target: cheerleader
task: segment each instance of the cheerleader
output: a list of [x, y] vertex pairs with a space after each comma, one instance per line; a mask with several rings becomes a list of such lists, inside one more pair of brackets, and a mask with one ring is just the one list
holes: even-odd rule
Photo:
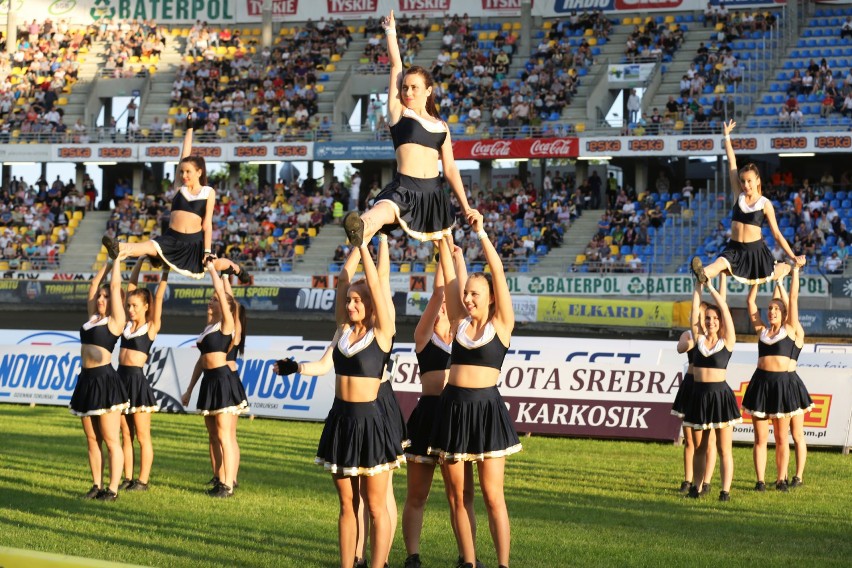
[[[701, 283], [696, 282], [690, 319], [692, 335], [696, 338], [696, 349], [693, 360], [694, 384], [690, 403], [684, 417], [684, 425], [693, 429], [695, 448], [693, 467], [695, 479], [705, 479], [705, 466], [711, 463], [709, 450], [710, 436], [704, 435], [699, 437], [694, 434], [708, 430], [715, 430], [717, 451], [721, 459], [721, 478], [722, 488], [719, 495], [719, 501], [729, 501], [734, 465], [732, 453], [732, 426], [742, 421], [735, 397], [726, 380], [726, 371], [736, 340], [733, 322], [728, 307], [711, 283], [706, 284], [716, 304], [708, 306], [704, 312], [703, 331], [700, 324]], [[689, 489], [688, 497], [697, 498], [702, 494], [696, 484]]]
[[777, 475], [775, 485], [776, 490], [788, 491], [787, 475], [789, 460], [789, 435], [791, 416], [801, 415], [810, 410], [812, 403], [806, 391], [801, 389], [789, 371], [793, 349], [798, 339], [796, 326], [791, 324], [787, 306], [780, 298], [774, 298], [770, 301], [767, 313], [768, 325], [763, 322], [756, 304], [757, 287], [753, 285], [748, 296], [747, 304], [752, 325], [758, 336], [758, 360], [757, 367], [748, 385], [742, 401], [742, 410], [752, 415], [754, 431], [753, 459], [757, 479], [755, 490], [761, 492], [767, 490], [764, 478], [766, 464], [769, 421], [773, 423]]
[[[241, 302], [236, 302], [231, 282], [230, 269], [222, 272], [226, 277], [222, 279], [224, 284], [226, 294], [235, 300], [237, 307], [237, 317], [235, 321], [235, 337], [233, 346], [226, 356], [228, 367], [239, 378], [237, 362], [237, 357], [244, 355], [247, 324], [247, 316], [245, 307]], [[234, 489], [239, 488], [238, 477], [241, 455], [236, 433], [238, 420], [233, 420], [232, 425], [232, 431], [231, 436], [233, 440], [236, 458], [236, 464], [234, 472]], [[219, 480], [218, 476], [219, 470], [214, 470], [213, 476], [208, 484], [214, 486], [218, 484]], [[214, 463], [214, 445], [210, 443], [211, 464]]]
[[[163, 261], [173, 270], [187, 277], [202, 279], [207, 262], [212, 260], [217, 270], [231, 270], [237, 275], [241, 283], [247, 284], [250, 280], [250, 275], [238, 265], [227, 259], [217, 259], [212, 250], [212, 219], [216, 204], [216, 191], [208, 185], [205, 161], [203, 157], [191, 155], [193, 129], [192, 110], [187, 116], [187, 127], [175, 182], [177, 191], [172, 202], [168, 229], [165, 234], [154, 239], [137, 243], [124, 243], [105, 235], [101, 241], [113, 260], [120, 252], [131, 258], [148, 256], [156, 268]], [[182, 185], [178, 187], [178, 179]]]
[[[91, 318], [80, 328], [81, 356], [81, 370], [69, 405], [71, 413], [81, 418], [88, 445], [88, 457], [93, 483], [92, 488], [84, 495], [84, 499], [96, 499], [104, 501], [114, 501], [117, 497], [123, 466], [124, 456], [119, 436], [121, 412], [129, 407], [128, 395], [123, 387], [121, 379], [111, 364], [112, 353], [125, 324], [125, 313], [123, 307], [120, 264], [124, 257], [119, 257], [113, 264], [109, 286], [99, 286], [107, 270], [106, 266], [101, 268], [91, 283], [88, 294], [88, 311]], [[110, 476], [108, 488], [102, 486], [103, 466], [102, 445], [105, 441], [109, 453]]]
[[[443, 271], [439, 265], [435, 275], [433, 291], [416, 328], [414, 335], [421, 387], [421, 396], [407, 423], [412, 445], [405, 454], [407, 466], [407, 495], [403, 512], [403, 533], [407, 554], [404, 568], [420, 568], [420, 540], [426, 503], [430, 492], [437, 458], [428, 454], [428, 444], [439, 399], [449, 375], [453, 335], [444, 300], [444, 284]], [[468, 461], [464, 462], [465, 473], [464, 506], [469, 515], [469, 521], [475, 541], [475, 520], [473, 500], [473, 480], [472, 463]], [[466, 271], [461, 249], [454, 247], [453, 260], [460, 280], [466, 281]], [[460, 559], [463, 552], [459, 546]], [[455, 524], [451, 515], [451, 523]]]
[[[154, 297], [148, 289], [137, 287], [139, 272], [142, 262], [140, 258], [134, 268], [129, 282], [126, 303], [127, 323], [121, 338], [118, 373], [130, 398], [130, 405], [121, 418], [121, 430], [123, 441], [125, 480], [119, 489], [133, 491], [147, 491], [154, 454], [150, 435], [151, 413], [159, 411], [159, 405], [143, 370], [151, 347], [161, 327], [162, 305], [166, 290], [169, 268], [165, 267]], [[133, 478], [134, 453], [133, 444], [134, 437], [140, 445], [140, 473], [138, 478]]]
[[794, 414], [790, 420], [791, 433], [795, 446], [796, 472], [789, 484], [789, 488], [796, 488], [803, 485], [803, 477], [807, 454], [807, 448], [804, 430], [804, 419], [805, 413], [812, 409], [814, 405], [802, 380], [797, 373], [797, 362], [804, 345], [805, 334], [798, 316], [799, 274], [799, 266], [795, 265], [792, 270], [792, 278], [790, 289], [789, 301], [787, 301], [785, 288], [779, 282], [776, 287], [780, 299], [788, 304], [787, 322], [796, 329], [796, 340], [791, 353], [789, 371], [791, 380], [795, 383], [799, 398], [806, 406], [804, 412]]
[[475, 545], [465, 493], [465, 461], [476, 462], [480, 482], [499, 565], [508, 567], [510, 552], [510, 524], [503, 490], [505, 457], [520, 451], [522, 448], [504, 402], [496, 386], [514, 327], [514, 313], [510, 294], [500, 257], [483, 229], [482, 215], [473, 211], [471, 225], [479, 237], [491, 274], [474, 273], [464, 282], [463, 292], [456, 276], [448, 239], [440, 240], [440, 261], [445, 279], [447, 313], [454, 329], [450, 371], [447, 384], [441, 394], [430, 439], [429, 454], [439, 456], [455, 531], [462, 550], [462, 566], [472, 568], [476, 562]]
[[247, 396], [238, 376], [228, 365], [227, 354], [234, 346], [237, 311], [237, 302], [225, 293], [224, 285], [211, 260], [207, 264], [215, 293], [208, 305], [207, 326], [196, 342], [200, 354], [188, 388], [182, 398], [184, 406], [187, 406], [199, 376], [203, 374], [196, 408], [204, 415], [209, 439], [213, 447], [213, 469], [218, 472], [219, 481], [208, 493], [211, 497], [224, 498], [232, 497], [238, 459], [235, 423], [239, 415], [248, 411]]
[[[382, 410], [378, 400], [380, 384], [392, 346], [394, 327], [388, 309], [389, 298], [366, 246], [352, 249], [341, 271], [337, 290], [346, 289], [343, 309], [345, 320], [338, 328], [331, 345], [318, 362], [297, 363], [291, 359], [279, 360], [274, 369], [281, 374], [299, 373], [308, 376], [321, 376], [335, 367], [335, 399], [326, 420], [319, 443], [315, 463], [330, 472], [340, 501], [338, 529], [341, 568], [350, 568], [353, 564], [366, 565], [363, 559], [356, 558], [358, 534], [358, 512], [362, 502], [360, 486], [362, 479], [366, 486], [366, 503], [370, 518], [371, 567], [380, 568], [386, 565], [391, 543], [391, 530], [388, 506], [388, 479], [390, 471], [399, 467], [404, 460], [401, 441]], [[350, 281], [361, 258], [367, 280]]]
[[442, 169], [465, 216], [469, 221], [472, 210], [469, 206], [459, 171], [453, 156], [452, 143], [447, 125], [441, 120], [435, 101], [434, 82], [429, 72], [419, 65], [404, 69], [400, 55], [393, 10], [388, 17], [383, 17], [381, 23], [388, 40], [388, 54], [391, 62], [388, 102], [390, 133], [395, 150], [398, 170], [393, 181], [376, 196], [373, 207], [361, 217], [356, 210], [349, 212], [344, 219], [344, 229], [352, 246], [360, 246], [386, 225], [398, 225], [412, 237], [421, 241], [435, 241], [449, 235], [454, 223], [450, 200], [444, 191], [438, 163], [442, 162]]
[[702, 285], [720, 273], [725, 272], [741, 283], [749, 285], [758, 284], [783, 277], [791, 271], [787, 263], [776, 263], [768, 246], [762, 238], [761, 229], [764, 220], [766, 220], [775, 239], [793, 263], [804, 261], [804, 257], [797, 258], [779, 230], [772, 202], [763, 195], [758, 167], [750, 162], [738, 171], [730, 134], [737, 124], [732, 120], [724, 124], [724, 132], [726, 151], [729, 164], [729, 175], [735, 201], [732, 213], [731, 236], [720, 256], [705, 268], [698, 256], [692, 258], [691, 269]]

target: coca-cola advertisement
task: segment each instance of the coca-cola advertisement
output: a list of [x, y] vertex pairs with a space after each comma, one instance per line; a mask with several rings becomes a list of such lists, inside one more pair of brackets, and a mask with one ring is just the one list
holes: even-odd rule
[[461, 140], [453, 142], [454, 158], [459, 159], [469, 159], [480, 160], [536, 158], [571, 158], [579, 155], [579, 142], [577, 138], [548, 138], [546, 139], [490, 140]]

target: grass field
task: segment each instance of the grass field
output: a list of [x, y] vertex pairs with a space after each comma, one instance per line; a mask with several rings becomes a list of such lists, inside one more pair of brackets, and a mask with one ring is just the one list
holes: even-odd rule
[[[153, 429], [156, 457], [148, 493], [123, 493], [115, 504], [86, 501], [79, 498], [90, 486], [83, 433], [78, 420], [60, 408], [0, 405], [0, 545], [155, 566], [274, 566], [327, 567], [335, 565], [337, 499], [328, 475], [312, 464], [321, 424], [241, 419], [239, 433], [242, 455], [239, 494], [231, 500], [212, 500], [201, 491], [210, 475], [204, 426], [199, 416], [155, 415]], [[718, 474], [714, 480], [712, 497], [697, 502], [683, 498], [676, 492], [681, 479], [681, 449], [668, 444], [524, 437], [525, 451], [507, 460], [506, 493], [512, 524], [512, 565], [518, 567], [582, 566], [721, 566], [772, 565], [849, 566], [852, 553], [852, 459], [835, 451], [812, 450], [803, 488], [787, 493], [754, 494], [750, 447], [735, 447], [736, 470], [731, 503], [718, 503]], [[424, 566], [451, 567], [456, 557], [440, 475], [436, 475], [422, 538]], [[482, 503], [477, 497], [478, 555], [488, 567], [497, 566]], [[401, 567], [405, 556], [400, 526], [391, 553], [391, 566]], [[394, 477], [400, 514], [405, 494], [404, 469]], [[774, 480], [771, 455], [767, 481]]]

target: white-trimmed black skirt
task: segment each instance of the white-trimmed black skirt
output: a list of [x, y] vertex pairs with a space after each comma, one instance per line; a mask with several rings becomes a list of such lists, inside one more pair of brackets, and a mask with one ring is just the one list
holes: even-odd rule
[[407, 448], [411, 443], [408, 437], [407, 426], [396, 396], [392, 388], [390, 380], [381, 382], [377, 397], [377, 402], [387, 421], [388, 425], [396, 439], [399, 439], [403, 449]]
[[428, 454], [429, 441], [434, 423], [434, 419], [440, 402], [440, 395], [426, 395], [420, 397], [416, 406], [409, 418], [407, 425], [407, 430], [410, 437], [410, 445], [407, 449], [405, 455], [407, 462], [435, 464], [438, 457]]
[[767, 419], [789, 417], [810, 411], [813, 406], [813, 402], [801, 380], [795, 372], [773, 372], [757, 368], [754, 373], [748, 385], [742, 400], [742, 410], [759, 419]]
[[698, 430], [719, 429], [728, 427], [743, 422], [734, 393], [725, 381], [713, 382], [701, 382], [695, 381], [693, 385], [691, 400], [682, 425]]
[[97, 416], [117, 411], [125, 411], [129, 406], [129, 397], [120, 377], [111, 364], [81, 370], [69, 405], [70, 412], [78, 417]]
[[776, 262], [765, 241], [761, 240], [746, 243], [729, 239], [719, 257], [724, 260], [732, 277], [743, 284], [750, 285], [760, 284], [772, 280]]
[[447, 384], [443, 391], [434, 418], [428, 453], [447, 461], [481, 461], [485, 459], [504, 457], [521, 451], [522, 447], [508, 411], [497, 387], [477, 388], [465, 388]]
[[181, 233], [169, 228], [164, 234], [152, 240], [153, 245], [157, 250], [163, 261], [174, 271], [185, 276], [197, 279], [203, 279], [205, 271], [203, 266], [204, 248], [204, 235], [203, 231], [195, 233]]
[[348, 402], [336, 397], [326, 419], [317, 450], [315, 464], [321, 466], [332, 474], [345, 477], [362, 476], [371, 476], [398, 468], [405, 461], [400, 441], [388, 425], [386, 418], [377, 401], [363, 402]]
[[397, 223], [385, 226], [382, 231], [389, 232], [399, 226], [412, 237], [420, 241], [436, 241], [451, 234], [454, 222], [449, 195], [444, 190], [441, 176], [433, 178], [417, 178], [397, 173], [395, 179], [376, 196], [374, 204], [384, 201], [389, 202], [396, 211]]
[[249, 411], [246, 393], [237, 373], [225, 365], [214, 369], [204, 370], [197, 402], [197, 409], [203, 415], [230, 414], [240, 415]]
[[125, 410], [125, 414], [146, 413], [156, 412], [160, 410], [160, 405], [157, 400], [153, 390], [145, 375], [142, 367], [120, 365], [117, 372], [129, 397], [130, 402], [129, 407]]
[[694, 375], [691, 373], [686, 373], [680, 385], [672, 406], [671, 414], [680, 418], [682, 420], [685, 416], [691, 400], [694, 382]]

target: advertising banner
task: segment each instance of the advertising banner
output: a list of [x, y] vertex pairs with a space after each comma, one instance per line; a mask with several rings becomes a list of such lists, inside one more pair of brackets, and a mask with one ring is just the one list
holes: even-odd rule
[[[72, 144], [56, 144], [45, 147], [50, 149], [50, 159], [44, 161], [69, 162], [132, 162], [171, 162], [179, 160], [181, 153], [181, 145], [177, 143], [124, 143], [120, 144], [96, 144], [92, 145]], [[256, 143], [193, 144], [192, 154], [213, 162], [254, 160], [263, 161], [293, 161], [312, 160], [314, 142], [264, 142]]]
[[457, 140], [453, 142], [453, 153], [456, 159], [486, 159], [484, 160], [523, 158], [562, 158], [577, 157], [579, 144], [577, 138], [549, 139], [471, 140]]
[[[512, 295], [512, 301], [516, 322], [532, 322], [536, 321], [537, 306], [538, 302], [537, 298], [530, 296]], [[408, 316], [421, 316], [431, 296], [431, 292], [408, 292], [406, 296], [405, 309], [404, 314]]]
[[651, 327], [668, 328], [672, 327], [673, 308], [671, 302], [636, 301], [624, 300], [619, 301], [595, 299], [550, 297], [538, 297], [537, 321], [549, 323], [566, 323], [623, 327]]
[[[508, 358], [503, 366], [498, 386], [518, 431], [571, 436], [657, 440], [675, 440], [679, 436], [680, 421], [670, 413], [671, 405], [683, 377], [682, 367], [678, 365], [625, 365], [547, 360], [534, 363]], [[394, 368], [393, 385], [406, 417], [413, 409], [420, 394], [419, 371], [416, 358], [411, 356], [399, 356]]]
[[395, 152], [392, 144], [388, 141], [377, 141], [373, 142], [363, 141], [355, 141], [351, 142], [334, 142], [316, 143], [315, 150], [315, 159], [320, 160], [395, 160]]

